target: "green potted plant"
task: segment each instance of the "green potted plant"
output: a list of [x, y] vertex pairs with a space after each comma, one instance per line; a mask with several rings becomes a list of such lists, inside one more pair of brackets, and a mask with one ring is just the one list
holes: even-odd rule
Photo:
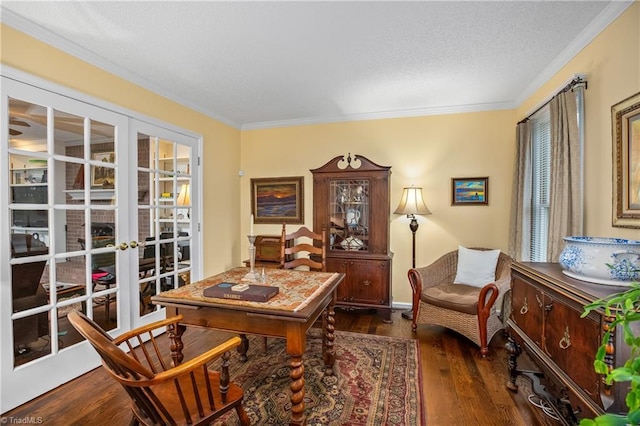
[[[585, 306], [582, 316], [584, 319], [592, 310], [604, 309], [607, 316], [615, 317], [603, 335], [602, 344], [597, 351], [594, 366], [597, 373], [604, 375], [607, 384], [630, 382], [625, 401], [628, 410], [626, 414], [605, 413], [593, 419], [584, 419], [580, 420], [580, 426], [597, 426], [640, 425], [640, 335], [636, 335], [638, 328], [631, 325], [640, 320], [640, 283], [634, 281], [625, 292], [616, 293]], [[615, 330], [618, 325], [622, 327], [624, 342], [630, 347], [630, 355], [623, 365], [612, 369], [605, 363], [611, 330]]]

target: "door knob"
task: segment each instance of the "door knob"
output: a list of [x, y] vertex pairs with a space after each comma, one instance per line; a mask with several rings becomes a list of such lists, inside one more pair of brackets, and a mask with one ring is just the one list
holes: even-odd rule
[[117, 250], [125, 250], [130, 247], [129, 246], [126, 242], [123, 242], [114, 248]]
[[140, 242], [133, 240], [129, 243], [129, 246], [132, 248], [141, 247], [145, 247], [145, 243], [144, 242]]

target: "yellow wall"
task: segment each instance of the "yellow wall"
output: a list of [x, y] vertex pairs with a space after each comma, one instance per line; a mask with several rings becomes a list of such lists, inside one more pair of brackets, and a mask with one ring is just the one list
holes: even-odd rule
[[[612, 181], [612, 150], [610, 109], [612, 105], [640, 90], [640, 3], [635, 3], [515, 111], [502, 111], [367, 121], [247, 131], [242, 132], [242, 167], [246, 172], [241, 188], [241, 212], [248, 217], [250, 210], [250, 177], [259, 177], [304, 175], [305, 179], [305, 224], [312, 226], [312, 185], [310, 169], [320, 166], [335, 156], [349, 152], [361, 154], [382, 165], [392, 165], [392, 181], [391, 210], [396, 208], [403, 185], [423, 186], [427, 204], [434, 215], [419, 218], [420, 227], [417, 233], [416, 265], [425, 265], [456, 245], [496, 247], [507, 250], [516, 122], [558, 91], [561, 85], [577, 73], [587, 73], [589, 86], [585, 96], [586, 107], [585, 164], [585, 234], [640, 239], [640, 230], [616, 228], [611, 227]], [[391, 250], [395, 253], [393, 265], [393, 296], [395, 302], [410, 302], [410, 291], [405, 274], [411, 263], [411, 235], [406, 217], [391, 216]], [[450, 205], [450, 177], [489, 176], [489, 206], [455, 207]], [[256, 233], [278, 233], [278, 227], [274, 225], [256, 226]], [[248, 221], [241, 223], [243, 236], [248, 232]]]
[[240, 181], [236, 178], [240, 162], [240, 131], [135, 85], [45, 44], [3, 24], [0, 28], [0, 60], [3, 64], [55, 83], [120, 106], [124, 108], [174, 125], [201, 135], [203, 139], [203, 163], [208, 166], [203, 168], [204, 185], [203, 216], [204, 274], [209, 275], [239, 264], [239, 253], [238, 240], [239, 220], [235, 206], [239, 206]]
[[[250, 177], [305, 176], [305, 224], [312, 226], [312, 186], [310, 169], [318, 167], [337, 155], [360, 154], [379, 164], [392, 167], [391, 211], [395, 210], [403, 185], [423, 186], [427, 204], [433, 215], [419, 218], [420, 226], [417, 235], [417, 265], [424, 265], [459, 245], [507, 248], [515, 132], [515, 123], [540, 102], [554, 94], [562, 83], [576, 73], [587, 73], [585, 171], [586, 234], [591, 235], [640, 238], [640, 231], [611, 227], [612, 162], [610, 106], [640, 90], [640, 4], [635, 3], [550, 80], [516, 110], [363, 121], [270, 129], [239, 131], [136, 86], [5, 26], [1, 27], [1, 63], [202, 135], [204, 142], [204, 197], [203, 206], [204, 274], [210, 274], [238, 264], [246, 257], [250, 207]], [[393, 294], [395, 302], [410, 303], [410, 292], [406, 277], [411, 261], [411, 235], [406, 217], [391, 215], [391, 249], [394, 253]], [[476, 177], [489, 176], [489, 206], [451, 207], [451, 177]], [[279, 234], [279, 225], [255, 225], [256, 234]], [[245, 177], [237, 177], [239, 168], [246, 172]]]
[[[241, 166], [245, 173], [241, 187], [241, 210], [247, 219], [241, 224], [243, 236], [248, 233], [250, 208], [250, 179], [257, 177], [305, 176], [305, 224], [311, 228], [313, 199], [311, 169], [319, 167], [336, 156], [349, 153], [363, 155], [378, 164], [392, 167], [391, 184], [391, 211], [395, 211], [404, 186], [422, 186], [427, 205], [433, 214], [419, 218], [419, 227], [416, 237], [416, 265], [425, 265], [447, 251], [456, 249], [458, 245], [495, 247], [507, 250], [511, 186], [513, 170], [515, 111], [495, 111], [489, 112], [363, 121], [242, 131]], [[407, 217], [391, 214], [391, 250], [394, 254], [393, 265], [393, 295], [395, 301], [409, 303], [412, 297], [406, 274], [411, 265], [411, 234]], [[451, 177], [480, 177], [489, 176], [489, 206], [451, 206]], [[279, 234], [280, 225], [255, 225], [255, 234]], [[247, 244], [243, 242], [243, 249], [246, 253]]]
[[635, 2], [621, 16], [602, 32], [539, 90], [518, 108], [518, 119], [522, 119], [534, 106], [545, 99], [576, 73], [587, 73], [588, 87], [585, 96], [585, 235], [598, 236], [640, 239], [640, 230], [612, 227], [612, 195], [613, 191], [612, 178], [613, 169], [612, 146], [611, 106], [640, 91], [640, 3]]

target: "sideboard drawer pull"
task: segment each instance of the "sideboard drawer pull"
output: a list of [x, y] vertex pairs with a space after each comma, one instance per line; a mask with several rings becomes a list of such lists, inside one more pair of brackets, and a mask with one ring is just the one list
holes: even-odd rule
[[521, 307], [520, 312], [521, 315], [525, 315], [528, 311], [528, 302], [526, 297], [525, 296], [523, 306]]
[[561, 349], [565, 350], [571, 346], [569, 331], [568, 327], [566, 327], [564, 335], [562, 339], [560, 340], [559, 345]]

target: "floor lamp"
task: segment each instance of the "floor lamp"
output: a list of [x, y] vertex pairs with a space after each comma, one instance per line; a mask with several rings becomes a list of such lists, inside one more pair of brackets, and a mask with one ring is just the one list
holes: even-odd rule
[[[412, 268], [415, 268], [415, 236], [418, 229], [418, 222], [415, 215], [429, 215], [431, 214], [424, 201], [422, 193], [422, 188], [413, 186], [404, 188], [400, 202], [394, 213], [397, 214], [406, 215], [411, 220], [410, 225], [410, 229], [412, 233]], [[409, 320], [412, 320], [413, 313], [412, 309], [402, 312], [402, 317]]]

